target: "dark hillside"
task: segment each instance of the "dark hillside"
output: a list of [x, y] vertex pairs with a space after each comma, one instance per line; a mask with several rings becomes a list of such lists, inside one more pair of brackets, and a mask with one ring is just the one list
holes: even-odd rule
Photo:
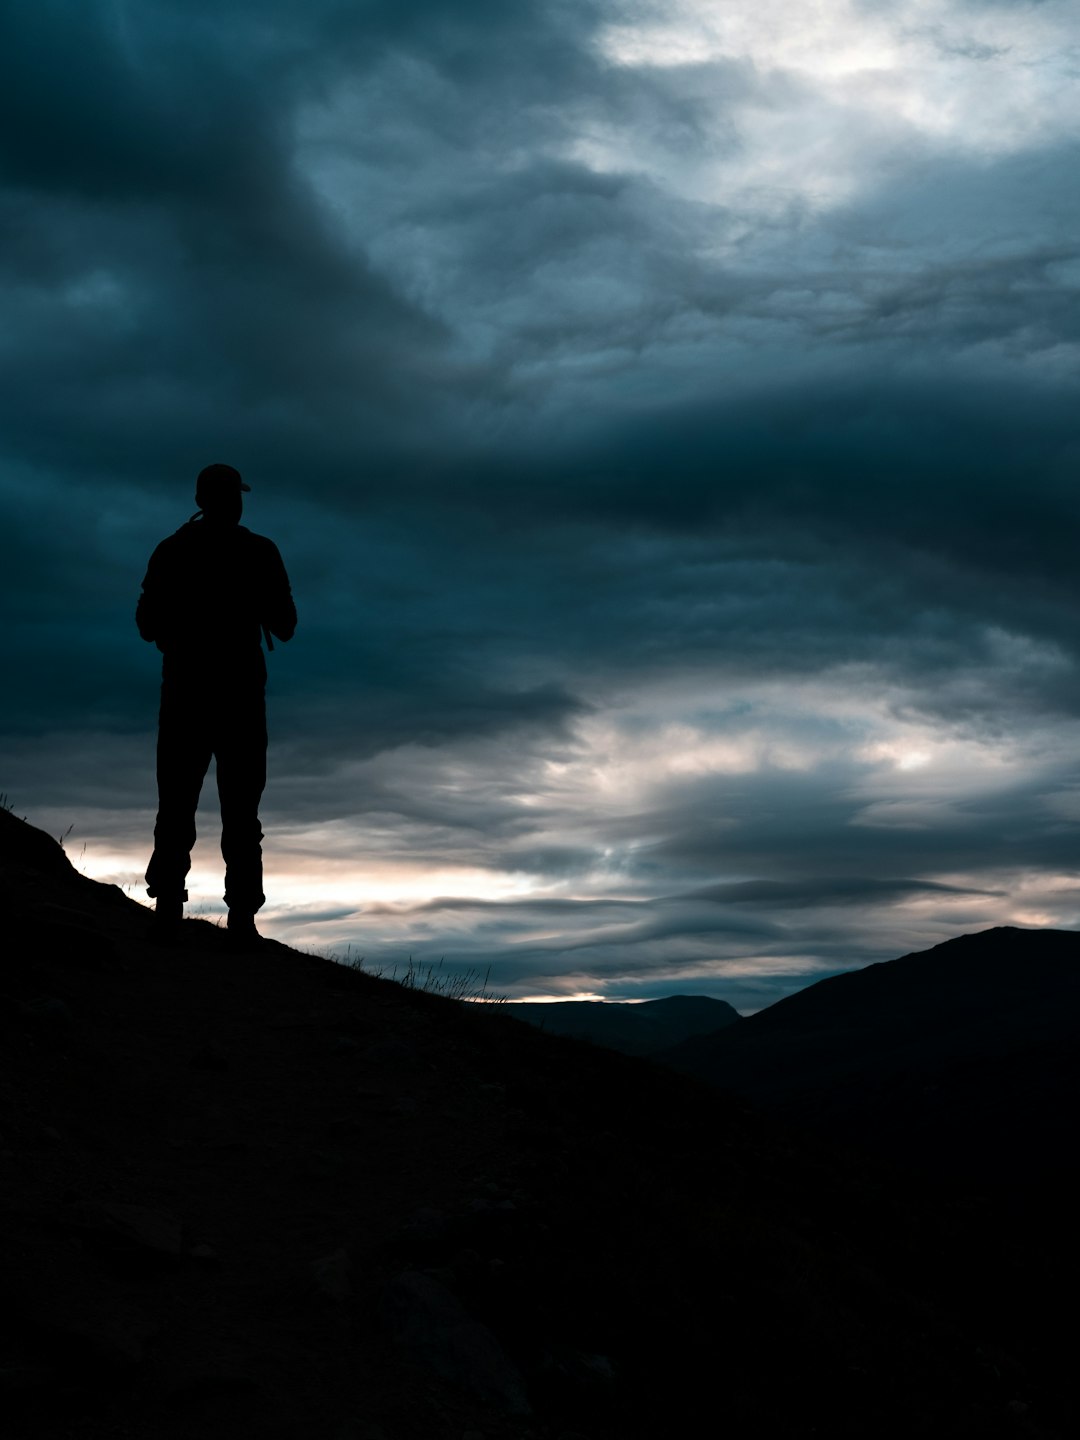
[[819, 982], [713, 1037], [688, 1041], [663, 1057], [675, 1067], [804, 1121], [845, 1142], [871, 1145], [893, 1158], [994, 1189], [1051, 1186], [1075, 1174], [1076, 1160], [1065, 1131], [1080, 1099], [1080, 1053], [1075, 1040], [1080, 1007], [1080, 934], [1000, 928], [952, 940], [931, 950]]
[[701, 1433], [703, 1415], [730, 1437], [1057, 1437], [1070, 1432], [1068, 1387], [1027, 1336], [1027, 1313], [1013, 1303], [1023, 1277], [1000, 1235], [990, 1266], [975, 1212], [913, 1191], [697, 1084], [647, 1063], [544, 1035], [497, 1012], [422, 995], [277, 946], [236, 957], [213, 926], [187, 921], [181, 946], [157, 951], [144, 942], [147, 912], [116, 891], [79, 877], [48, 838], [0, 812], [0, 902], [7, 945], [0, 995], [3, 1071], [0, 1087], [0, 1405], [6, 1436], [74, 1440], [465, 1440], [603, 1440]]

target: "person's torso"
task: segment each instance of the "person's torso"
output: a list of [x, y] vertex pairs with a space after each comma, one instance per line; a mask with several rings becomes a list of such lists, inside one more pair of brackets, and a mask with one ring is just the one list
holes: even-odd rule
[[267, 604], [266, 542], [242, 526], [213, 526], [202, 520], [188, 523], [162, 544], [154, 598], [158, 609], [166, 672], [210, 673], [226, 676], [234, 672], [237, 680], [265, 678], [261, 622]]

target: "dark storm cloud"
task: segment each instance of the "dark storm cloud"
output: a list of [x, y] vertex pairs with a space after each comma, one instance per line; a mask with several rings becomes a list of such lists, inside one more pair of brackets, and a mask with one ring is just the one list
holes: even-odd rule
[[921, 895], [987, 893], [924, 881], [904, 879], [883, 880], [862, 876], [849, 877], [828, 877], [821, 882], [802, 881], [787, 883], [776, 881], [753, 881], [710, 886], [691, 893], [688, 898], [708, 900], [718, 904], [763, 904], [773, 908], [799, 908], [810, 905], [835, 904], [861, 904], [878, 899], [892, 900]]
[[1058, 787], [1076, 783], [1076, 765], [1052, 775], [1027, 775], [988, 794], [957, 798], [941, 792], [940, 782], [929, 781], [925, 788], [910, 778], [889, 793], [860, 785], [858, 765], [835, 763], [802, 775], [778, 770], [742, 776], [705, 777], [686, 787], [667, 784], [666, 806], [653, 820], [667, 830], [669, 837], [638, 853], [641, 870], [666, 862], [706, 874], [735, 868], [800, 884], [820, 885], [820, 903], [831, 902], [835, 874], [862, 873], [870, 888], [881, 882], [884, 895], [902, 899], [902, 887], [890, 877], [917, 869], [929, 873], [1006, 869], [1023, 860], [1051, 868], [1070, 869], [1076, 853], [1072, 825], [1048, 823], [1046, 799]]
[[349, 404], [370, 432], [424, 350], [438, 344], [439, 330], [343, 244], [293, 168], [288, 132], [292, 82], [269, 55], [233, 50], [228, 26], [194, 25], [165, 6], [135, 15], [112, 6], [54, 13], [54, 6], [16, 6], [5, 11], [1, 172], [6, 176], [8, 311], [3, 429], [34, 458], [87, 468], [161, 473], [177, 464], [192, 471], [209, 441], [272, 451], [283, 432], [299, 447], [309, 427]]
[[[411, 537], [418, 572], [440, 577], [422, 604], [454, 613], [463, 629], [446, 644], [470, 643], [489, 669], [531, 656], [537, 666], [605, 680], [694, 669], [731, 679], [770, 672], [820, 674], [837, 665], [870, 667], [883, 681], [913, 690], [904, 703], [966, 723], [1011, 712], [1075, 714], [1079, 700], [1075, 662], [1076, 589], [1071, 551], [1078, 518], [1075, 491], [1067, 482], [1077, 441], [1070, 394], [1065, 390], [848, 381], [752, 404], [688, 408], [607, 431], [588, 451], [506, 462], [514, 481], [501, 492], [492, 467], [464, 476], [438, 535]], [[498, 623], [487, 601], [497, 594]]]
[[[646, 901], [586, 900], [481, 901], [442, 897], [414, 907], [365, 907], [364, 915], [396, 914], [414, 916], [467, 915], [475, 922], [469, 936], [474, 943], [486, 932], [493, 938], [492, 949], [504, 947], [519, 934], [550, 924], [553, 933], [543, 944], [526, 945], [535, 974], [538, 954], [566, 956], [583, 949], [591, 953], [611, 945], [624, 954], [650, 942], [675, 938], [684, 950], [703, 940], [721, 950], [726, 943], [745, 947], [748, 942], [767, 951], [770, 941], [790, 944], [794, 931], [771, 916], [774, 910], [897, 901], [919, 894], [945, 893], [958, 895], [983, 893], [913, 881], [862, 882], [830, 879], [792, 887], [770, 882], [750, 882]], [[760, 913], [751, 916], [731, 906], [755, 907]]]

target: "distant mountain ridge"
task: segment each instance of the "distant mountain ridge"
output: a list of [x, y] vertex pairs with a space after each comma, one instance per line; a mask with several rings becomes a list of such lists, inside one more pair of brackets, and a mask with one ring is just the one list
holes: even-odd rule
[[1080, 1099], [1080, 1065], [1076, 1035], [1080, 988], [1080, 933], [1001, 927], [951, 940], [932, 949], [823, 980], [713, 1036], [689, 1039], [659, 1057], [672, 1067], [812, 1125], [836, 1139], [876, 1149], [903, 1162], [988, 1183], [1024, 1185], [1033, 1177], [1069, 1172], [1076, 1167], [1061, 1127]]
[[504, 1008], [511, 1014], [553, 1035], [582, 1039], [629, 1055], [652, 1056], [692, 1038], [716, 1032], [739, 1021], [739, 1012], [726, 1002], [712, 997], [693, 995], [677, 995], [638, 1003], [606, 1001], [508, 1002]]

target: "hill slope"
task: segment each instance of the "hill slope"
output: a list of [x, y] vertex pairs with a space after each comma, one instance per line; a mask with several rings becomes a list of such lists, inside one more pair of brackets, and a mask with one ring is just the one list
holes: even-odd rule
[[958, 938], [924, 952], [822, 981], [713, 1036], [686, 1042], [662, 1057], [676, 1068], [779, 1110], [846, 1142], [872, 1146], [905, 1163], [997, 1188], [1012, 1184], [1026, 1191], [1034, 1178], [1047, 1187], [1075, 1174], [1077, 1162], [1062, 1125], [1080, 1100], [1080, 1055], [1075, 1041], [1080, 1005], [1080, 934], [1003, 927]]
[[7, 1435], [90, 1440], [236, 1440], [463, 1440], [598, 1440], [696, 1432], [702, 1414], [717, 1413], [728, 1436], [1059, 1436], [1072, 1403], [1062, 1376], [1029, 1333], [1029, 1268], [998, 1243], [989, 1285], [977, 1215], [918, 1195], [682, 1078], [639, 1061], [540, 1034], [497, 1012], [425, 996], [274, 945], [253, 956], [232, 956], [215, 927], [187, 921], [179, 948], [155, 951], [144, 940], [147, 912], [114, 890], [78, 877], [49, 838], [0, 811], [0, 906], [9, 952], [0, 992], [4, 1076], [0, 1082], [0, 1395]]

